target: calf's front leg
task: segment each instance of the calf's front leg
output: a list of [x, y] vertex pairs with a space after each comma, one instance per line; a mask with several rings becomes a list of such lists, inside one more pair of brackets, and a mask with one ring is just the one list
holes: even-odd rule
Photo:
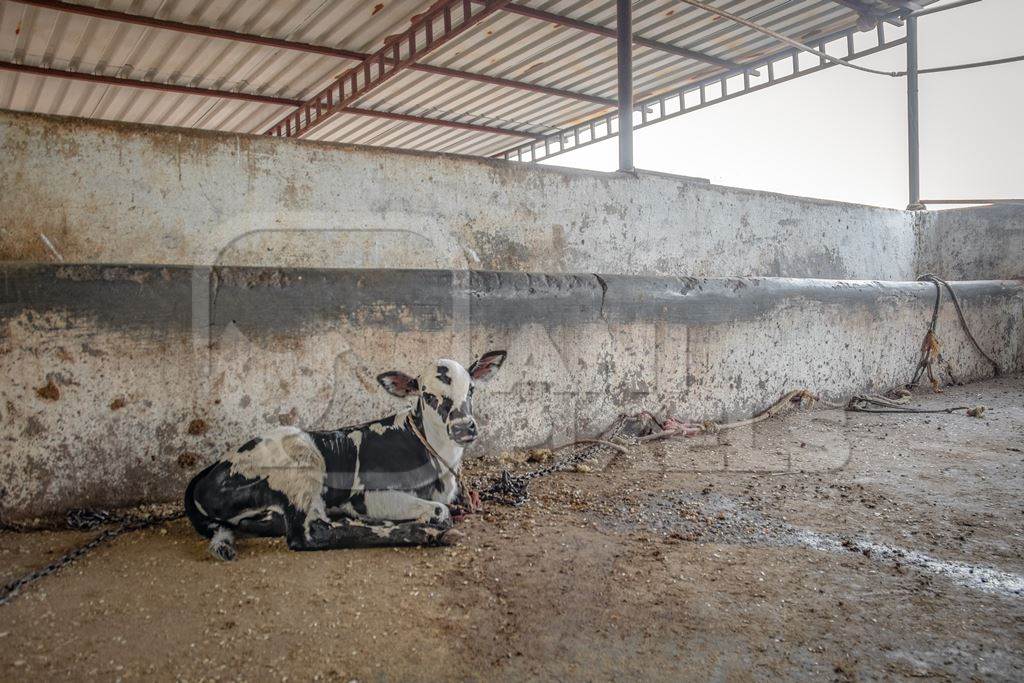
[[364, 492], [364, 498], [366, 511], [365, 516], [370, 520], [380, 520], [398, 522], [416, 522], [442, 526], [451, 524], [451, 514], [448, 505], [420, 498], [410, 493], [399, 491], [383, 490]]

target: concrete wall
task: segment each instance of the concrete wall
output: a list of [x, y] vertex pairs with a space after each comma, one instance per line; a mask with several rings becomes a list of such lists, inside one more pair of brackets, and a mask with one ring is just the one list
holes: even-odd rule
[[1007, 279], [1024, 278], [1024, 204], [1018, 205], [998, 205], [922, 213], [917, 220], [917, 274], [932, 273], [946, 279]]
[[768, 276], [903, 280], [914, 279], [913, 217], [905, 212], [730, 188], [661, 174], [619, 175], [467, 158], [0, 112], [0, 261], [38, 261], [267, 266], [277, 267], [440, 268], [683, 276]]
[[[8, 265], [1, 268], [4, 286], [0, 318], [0, 413], [0, 516], [47, 513], [79, 505], [109, 505], [178, 498], [188, 476], [230, 447], [269, 427], [285, 423], [323, 429], [385, 415], [402, 404], [374, 385], [374, 375], [388, 369], [413, 370], [441, 355], [467, 361], [486, 349], [508, 348], [509, 360], [497, 379], [478, 392], [477, 409], [485, 436], [472, 450], [477, 456], [599, 433], [621, 412], [644, 409], [700, 419], [749, 416], [791, 388], [806, 387], [836, 399], [861, 389], [882, 390], [910, 380], [935, 291], [930, 284], [761, 279], [705, 279], [451, 271], [252, 269], [240, 268]], [[1024, 285], [1012, 281], [956, 284], [979, 342], [997, 354], [1004, 370], [1021, 369], [1024, 343]], [[964, 379], [986, 377], [991, 371], [967, 343], [947, 302], [940, 325], [944, 353]]]
[[[78, 505], [109, 505], [176, 498], [190, 473], [251, 434], [284, 422], [318, 429], [376, 417], [398, 407], [372, 380], [383, 369], [411, 369], [440, 354], [467, 362], [487, 348], [509, 348], [509, 365], [477, 401], [486, 428], [476, 453], [565, 441], [602, 430], [621, 412], [647, 409], [703, 419], [748, 416], [791, 388], [806, 387], [834, 397], [909, 380], [935, 292], [931, 285], [904, 282], [925, 271], [962, 279], [1019, 277], [1024, 256], [1020, 212], [1003, 208], [917, 214], [736, 189], [660, 174], [604, 174], [476, 159], [0, 112], [0, 259], [4, 282], [0, 322], [0, 363], [7, 381], [0, 388], [0, 515], [47, 513]], [[1022, 283], [958, 283], [973, 328], [987, 349], [997, 350], [1005, 369], [1021, 369], [1024, 328]], [[947, 305], [940, 330], [944, 353], [965, 379], [987, 376], [989, 369], [967, 343]], [[735, 278], [747, 274], [824, 280]]]

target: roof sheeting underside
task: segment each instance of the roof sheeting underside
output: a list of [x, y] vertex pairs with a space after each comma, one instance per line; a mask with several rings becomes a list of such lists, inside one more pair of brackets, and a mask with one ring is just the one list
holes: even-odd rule
[[[125, 78], [306, 100], [357, 61], [99, 19], [4, 0], [0, 2], [0, 61]], [[616, 91], [615, 39], [501, 10], [418, 60], [423, 63], [520, 81], [613, 99]], [[350, 0], [115, 0], [80, 4], [180, 22], [364, 52], [380, 48], [385, 37], [407, 29], [410, 18], [431, 4], [420, 0], [394, 0], [372, 3]], [[261, 134], [293, 109], [287, 106], [133, 88], [0, 70], [0, 107], [35, 112]], [[609, 111], [600, 104], [407, 69], [357, 102], [356, 107], [545, 134]], [[634, 34], [743, 64], [787, 48], [780, 41], [675, 0], [650, 0], [634, 3]], [[520, 137], [342, 113], [309, 133], [312, 139], [481, 155], [491, 155], [526, 140]], [[834, 0], [715, 0], [712, 4], [807, 43], [856, 25], [858, 14]], [[642, 99], [724, 72], [721, 67], [637, 45], [634, 49], [635, 98]], [[615, 0], [522, 0], [518, 4], [608, 27], [615, 25]], [[864, 0], [880, 12], [893, 12], [895, 3]]]

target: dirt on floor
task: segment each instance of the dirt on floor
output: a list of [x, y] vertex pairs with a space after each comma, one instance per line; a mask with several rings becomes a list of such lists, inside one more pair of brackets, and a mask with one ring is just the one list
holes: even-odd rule
[[[242, 541], [235, 563], [215, 562], [185, 521], [126, 535], [29, 588], [0, 610], [0, 669], [5, 680], [98, 679], [425, 681], [443, 680], [774, 679], [1023, 679], [1024, 670], [1024, 377], [1012, 377], [915, 397], [914, 406], [986, 405], [981, 419], [960, 414], [865, 414], [819, 409], [770, 420], [754, 427], [639, 446], [574, 471], [535, 480], [523, 508], [495, 506], [459, 524], [466, 540], [454, 547], [292, 553], [278, 540]], [[0, 581], [36, 567], [97, 532], [0, 533]]]

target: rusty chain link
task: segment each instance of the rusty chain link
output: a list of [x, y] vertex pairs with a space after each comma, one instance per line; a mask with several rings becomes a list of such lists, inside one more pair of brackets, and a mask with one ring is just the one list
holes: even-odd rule
[[529, 500], [528, 482], [538, 478], [574, 468], [604, 448], [618, 448], [615, 443], [600, 443], [621, 435], [626, 416], [620, 416], [610, 428], [604, 432], [598, 441], [592, 440], [579, 441], [559, 447], [557, 450], [577, 445], [582, 446], [579, 451], [548, 466], [515, 475], [505, 469], [489, 483], [478, 483], [477, 489], [481, 499], [512, 507], [519, 507]]

